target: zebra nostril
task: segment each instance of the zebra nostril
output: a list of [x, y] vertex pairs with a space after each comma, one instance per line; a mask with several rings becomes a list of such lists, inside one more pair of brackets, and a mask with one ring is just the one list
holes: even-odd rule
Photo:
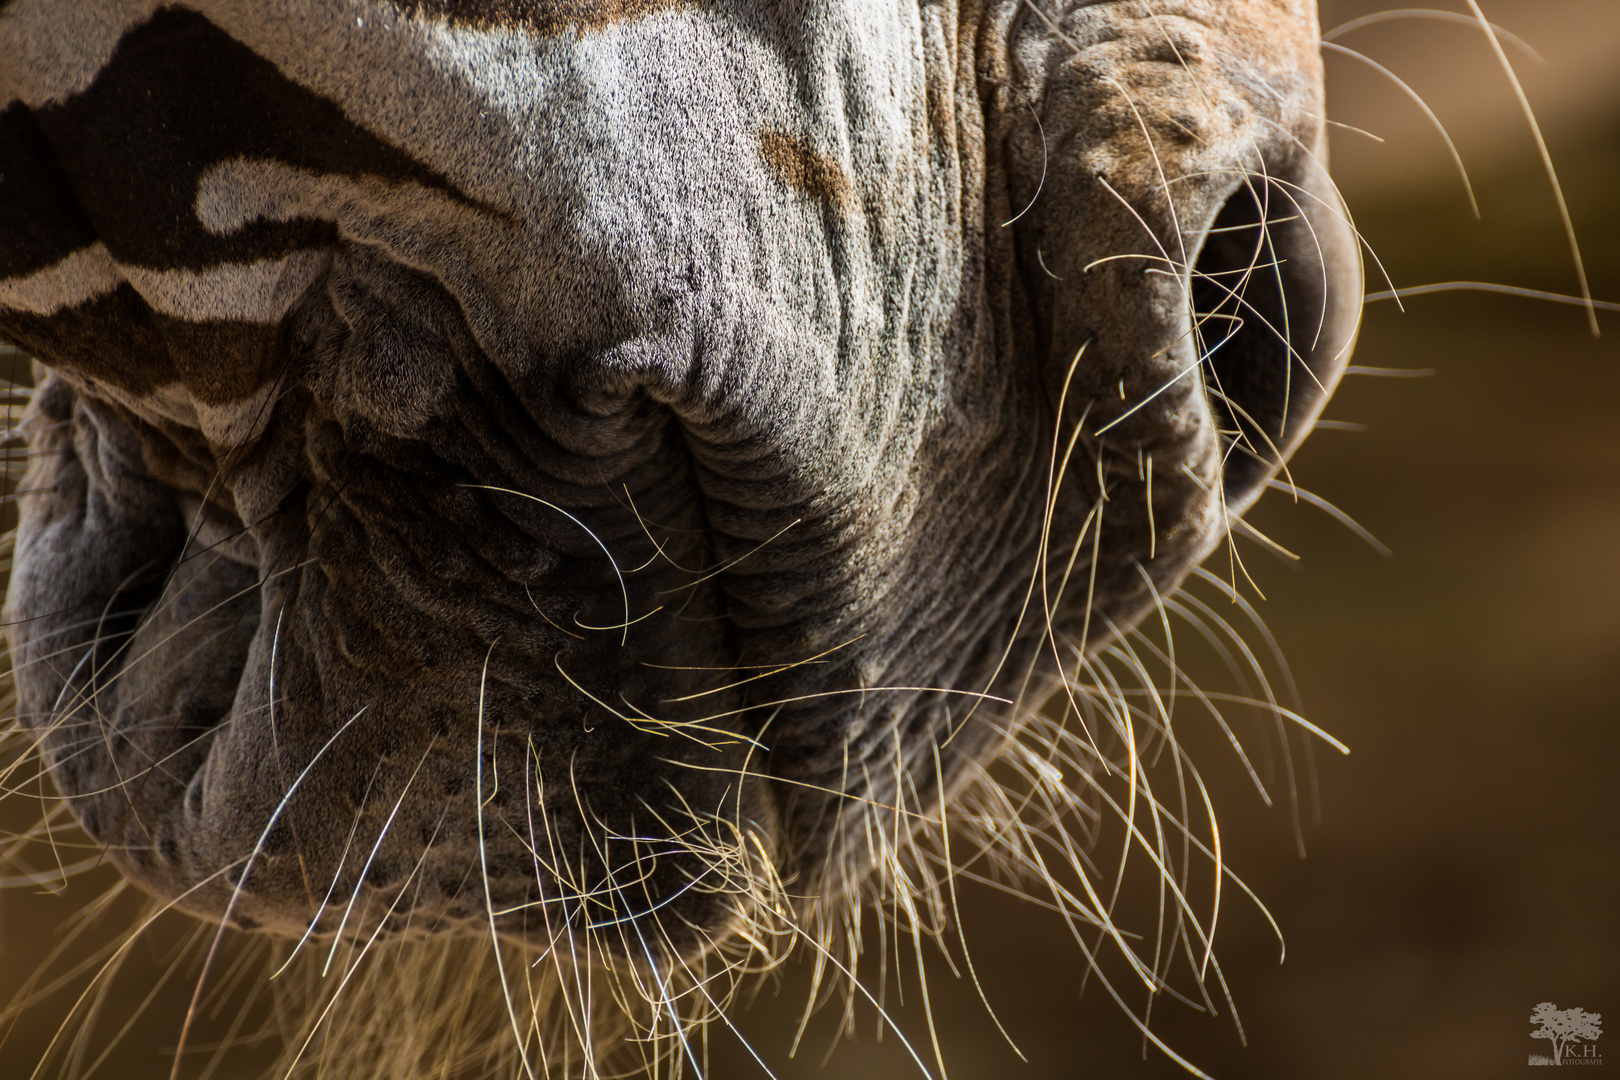
[[1233, 192], [1214, 217], [1191, 272], [1188, 290], [1193, 331], [1211, 410], [1225, 442], [1224, 487], [1228, 505], [1245, 506], [1309, 428], [1335, 385], [1351, 349], [1360, 308], [1361, 284], [1355, 237], [1336, 195], [1320, 180], [1251, 175]]

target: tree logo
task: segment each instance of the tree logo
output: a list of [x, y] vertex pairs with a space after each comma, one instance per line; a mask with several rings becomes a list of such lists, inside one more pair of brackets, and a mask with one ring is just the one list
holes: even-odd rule
[[1553, 1002], [1544, 1002], [1536, 1005], [1529, 1019], [1538, 1027], [1530, 1033], [1532, 1038], [1549, 1040], [1552, 1045], [1552, 1057], [1533, 1053], [1529, 1058], [1529, 1065], [1597, 1065], [1602, 1063], [1594, 1043], [1602, 1035], [1601, 1014], [1586, 1012], [1579, 1008], [1558, 1010]]

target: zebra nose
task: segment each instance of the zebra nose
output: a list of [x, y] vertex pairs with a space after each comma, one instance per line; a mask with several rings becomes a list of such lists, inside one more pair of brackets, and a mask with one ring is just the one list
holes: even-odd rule
[[1241, 513], [1312, 425], [1335, 385], [1353, 346], [1361, 302], [1361, 275], [1355, 233], [1317, 155], [1300, 152], [1296, 143], [1278, 140], [1279, 145], [1163, 162], [1159, 169], [1099, 168], [1079, 174], [1052, 202], [1063, 214], [1031, 212], [1032, 224], [1021, 222], [1025, 281], [1038, 309], [1051, 313], [1044, 368], [1052, 393], [1086, 415], [1086, 429], [1115, 445], [1185, 462], [1211, 483], [1219, 475], [1223, 511]]
[[1212, 216], [1185, 276], [1188, 326], [1211, 414], [1224, 443], [1223, 485], [1227, 506], [1236, 512], [1248, 505], [1314, 423], [1343, 370], [1353, 346], [1362, 301], [1362, 277], [1356, 236], [1336, 193], [1318, 168], [1293, 175], [1246, 175]]

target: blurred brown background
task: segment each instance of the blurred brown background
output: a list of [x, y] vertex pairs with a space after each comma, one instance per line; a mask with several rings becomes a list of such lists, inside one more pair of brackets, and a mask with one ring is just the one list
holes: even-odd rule
[[[1529, 1038], [1528, 1012], [1541, 1000], [1615, 1017], [1620, 997], [1620, 315], [1601, 316], [1605, 337], [1594, 339], [1580, 310], [1509, 297], [1452, 294], [1368, 307], [1357, 363], [1434, 372], [1429, 378], [1348, 377], [1326, 415], [1367, 429], [1319, 431], [1292, 463], [1294, 480], [1349, 512], [1394, 552], [1387, 559], [1321, 512], [1274, 492], [1251, 518], [1302, 561], [1296, 566], [1249, 542], [1240, 549], [1265, 599], [1255, 601], [1290, 662], [1307, 715], [1353, 748], [1349, 758], [1317, 747], [1319, 821], [1308, 792], [1300, 801], [1308, 858], [1297, 856], [1289, 807], [1265, 808], [1219, 741], [1189, 731], [1221, 815], [1226, 859], [1274, 912], [1287, 939], [1287, 962], [1254, 907], [1229, 889], [1216, 943], [1248, 1044], [1225, 1014], [1212, 1018], [1167, 1000], [1154, 1007], [1153, 1030], [1203, 1069], [1226, 1080], [1504, 1077], [1550, 1047]], [[1552, 195], [1513, 95], [1478, 29], [1408, 19], [1358, 30], [1340, 40], [1391, 68], [1423, 94], [1451, 131], [1474, 179], [1484, 219], [1476, 223], [1442, 144], [1420, 112], [1373, 70], [1343, 55], [1329, 58], [1332, 118], [1387, 140], [1342, 131], [1334, 137], [1334, 165], [1358, 224], [1397, 286], [1465, 278], [1571, 293], [1578, 284]], [[963, 885], [964, 929], [990, 1006], [1029, 1062], [1009, 1050], [972, 987], [930, 956], [931, 996], [944, 1058], [956, 1080], [1038, 1080], [1186, 1075], [1140, 1038], [1094, 980], [1081, 995], [1084, 959], [1061, 925], [1036, 907]], [[1511, 51], [1558, 166], [1597, 297], [1620, 301], [1620, 0], [1482, 0], [1486, 13], [1541, 51], [1545, 64]], [[807, 986], [802, 966], [765, 985], [738, 1023], [779, 1078], [920, 1076], [892, 1034], [878, 1041], [869, 1009], [854, 1042], [834, 1043], [829, 1016], [818, 1017], [795, 1058], [786, 1053]], [[34, 972], [68, 917], [62, 904], [0, 892], [0, 1003]], [[0, 1080], [26, 1077], [55, 1024], [49, 1009], [23, 1022], [0, 1051]], [[909, 972], [888, 997], [903, 1029], [933, 1067], [915, 980]], [[765, 1076], [730, 1034], [713, 1030], [714, 1077]], [[134, 1044], [106, 1066], [110, 1077], [166, 1075], [160, 1048]], [[1386, 6], [1358, 0], [1322, 0], [1325, 29]], [[162, 935], [140, 947], [139, 964], [166, 964]], [[151, 1030], [172, 1047], [174, 1011], [160, 1009]], [[1620, 1071], [1620, 1026], [1596, 1045]]]

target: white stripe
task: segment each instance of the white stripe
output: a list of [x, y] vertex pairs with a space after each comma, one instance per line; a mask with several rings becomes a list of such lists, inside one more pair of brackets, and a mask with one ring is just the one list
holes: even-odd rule
[[279, 259], [221, 265], [202, 271], [161, 271], [135, 266], [120, 266], [124, 275], [154, 311], [189, 320], [232, 320], [266, 324], [277, 324], [327, 262], [325, 251], [298, 251]]
[[153, 311], [187, 320], [232, 320], [272, 325], [279, 322], [325, 266], [328, 256], [324, 251], [299, 251], [277, 260], [224, 264], [204, 271], [160, 270], [117, 264], [102, 244], [98, 243], [74, 253], [55, 265], [22, 277], [0, 280], [0, 308], [47, 317], [111, 293], [125, 280], [133, 286]]
[[165, 0], [12, 0], [0, 21], [0, 101], [15, 97], [34, 107], [61, 101], [88, 88], [128, 31], [148, 19]]
[[20, 278], [0, 279], [0, 308], [48, 316], [68, 307], [77, 306], [114, 290], [121, 281], [117, 268], [104, 245], [98, 242], [72, 254], [56, 264]]

